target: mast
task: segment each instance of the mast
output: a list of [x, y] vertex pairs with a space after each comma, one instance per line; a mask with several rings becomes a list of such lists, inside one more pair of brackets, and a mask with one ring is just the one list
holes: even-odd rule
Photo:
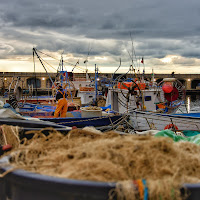
[[152, 67], [152, 87], [154, 87], [154, 71]]
[[98, 68], [96, 64], [95, 65], [95, 101], [97, 99], [98, 91], [98, 79], [97, 81], [98, 77]]
[[142, 82], [144, 82], [145, 70], [144, 60], [142, 56], [141, 64], [142, 62], [143, 66], [143, 71], [142, 78]]
[[[35, 63], [35, 53], [34, 55], [35, 51], [35, 48], [33, 48], [33, 57], [34, 67], [35, 81], [35, 95], [37, 98], [37, 80], [36, 76]], [[37, 100], [38, 102], [38, 97]]]
[[36, 54], [39, 60], [46, 72], [49, 77], [49, 78], [51, 81], [53, 86], [56, 87], [51, 77], [47, 71], [40, 57], [37, 53], [36, 49], [34, 47], [33, 49], [33, 56], [35, 52], [35, 54]]

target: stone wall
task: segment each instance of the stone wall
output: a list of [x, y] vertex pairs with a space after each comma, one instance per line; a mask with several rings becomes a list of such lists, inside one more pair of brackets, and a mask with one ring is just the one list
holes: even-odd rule
[[[31, 79], [35, 79], [35, 77], [40, 80], [41, 84], [41, 86], [37, 89], [42, 90], [50, 90], [50, 86], [48, 86], [47, 82], [50, 76], [55, 79], [56, 75], [56, 73], [49, 73], [49, 75], [46, 73], [39, 73], [21, 72], [0, 72], [0, 88], [4, 87], [3, 86], [7, 89], [9, 89], [10, 84], [12, 83], [12, 90], [16, 84], [17, 80], [17, 77], [20, 77], [19, 86], [24, 89], [28, 89], [28, 87], [27, 80], [33, 78]], [[182, 80], [183, 80], [184, 83], [186, 87], [186, 89], [191, 89], [191, 84], [193, 80], [199, 81], [200, 84], [200, 74], [175, 74], [175, 78]], [[86, 78], [86, 77], [85, 73], [74, 73], [73, 75], [73, 79], [76, 80], [82, 80]], [[171, 77], [171, 74], [156, 74], [154, 75], [155, 79], [160, 79], [164, 78]], [[110, 78], [112, 77], [112, 74], [109, 74], [101, 73], [101, 76], [104, 76]], [[151, 78], [151, 74], [145, 74], [145, 77], [150, 78]], [[90, 76], [94, 77], [96, 75], [94, 74], [90, 74]]]

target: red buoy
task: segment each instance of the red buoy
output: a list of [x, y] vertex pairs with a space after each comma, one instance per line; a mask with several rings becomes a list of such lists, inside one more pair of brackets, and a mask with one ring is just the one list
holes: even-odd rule
[[162, 89], [164, 92], [165, 93], [171, 93], [173, 89], [172, 83], [170, 82], [165, 82], [162, 87]]
[[2, 147], [3, 152], [4, 151], [8, 151], [12, 149], [12, 146], [9, 144], [5, 145]]

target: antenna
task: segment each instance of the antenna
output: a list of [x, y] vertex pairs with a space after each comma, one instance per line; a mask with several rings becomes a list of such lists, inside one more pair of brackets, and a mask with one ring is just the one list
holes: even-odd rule
[[133, 44], [133, 40], [131, 32], [130, 31], [130, 36], [132, 43], [132, 61], [133, 59], [133, 53], [134, 55], [137, 63], [137, 59], [135, 49]]
[[84, 62], [85, 66], [86, 64], [86, 80], [88, 80], [89, 79], [87, 66], [89, 54], [90, 54], [92, 48], [90, 43], [89, 45], [88, 48], [88, 53], [85, 61]]

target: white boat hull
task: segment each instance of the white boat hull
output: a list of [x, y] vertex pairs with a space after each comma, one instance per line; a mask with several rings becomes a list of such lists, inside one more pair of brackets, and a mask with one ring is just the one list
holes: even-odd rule
[[196, 117], [180, 116], [171, 115], [159, 113], [145, 112], [135, 111], [131, 114], [130, 115], [130, 121], [132, 124], [135, 130], [142, 130], [140, 131], [154, 129], [159, 130], [163, 130], [168, 125], [175, 125], [180, 131], [187, 130], [200, 131], [200, 117]]

